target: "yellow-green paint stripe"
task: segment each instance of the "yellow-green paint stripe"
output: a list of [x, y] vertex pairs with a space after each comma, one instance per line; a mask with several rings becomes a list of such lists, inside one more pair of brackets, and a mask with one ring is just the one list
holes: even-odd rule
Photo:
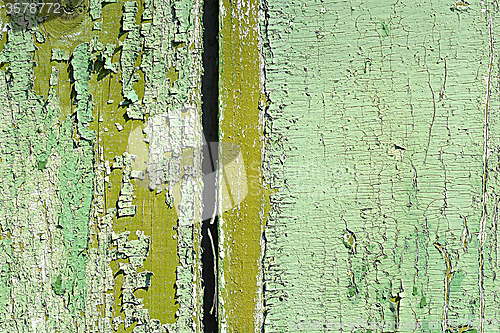
[[[220, 144], [219, 159], [222, 176], [219, 185], [219, 304], [219, 332], [260, 332], [262, 324], [263, 312], [262, 258], [264, 246], [262, 235], [269, 207], [267, 190], [262, 186], [262, 154], [263, 142], [262, 77], [259, 34], [259, 1], [249, 0], [234, 2], [223, 0], [220, 3], [219, 68], [219, 112]], [[233, 148], [236, 152], [241, 151], [241, 157], [228, 166]]]

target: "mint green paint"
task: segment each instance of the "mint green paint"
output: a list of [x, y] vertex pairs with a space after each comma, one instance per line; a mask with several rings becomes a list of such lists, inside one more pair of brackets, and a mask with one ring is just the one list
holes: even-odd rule
[[[58, 119], [60, 113], [57, 94], [52, 86], [47, 101], [33, 93], [33, 69], [36, 65], [31, 57], [35, 50], [34, 39], [35, 28], [24, 30], [15, 27], [8, 31], [8, 40], [0, 54], [1, 62], [7, 65], [6, 71], [2, 72], [4, 84], [0, 87], [1, 105], [1, 150], [0, 175], [3, 198], [0, 219], [2, 230], [4, 255], [9, 253], [9, 259], [2, 259], [1, 292], [3, 321], [0, 325], [2, 331], [8, 331], [25, 322], [30, 326], [29, 331], [43, 332], [57, 327], [68, 332], [84, 326], [84, 318], [80, 317], [80, 311], [85, 309], [87, 281], [85, 273], [88, 228], [91, 202], [93, 195], [93, 146], [91, 142], [77, 139], [74, 135], [75, 117], [68, 116], [62, 123]], [[83, 71], [88, 72], [88, 55], [82, 55]], [[74, 62], [74, 71], [78, 77], [81, 65]], [[83, 93], [78, 86], [78, 94]], [[8, 305], [6, 299], [9, 295]]]
[[10, 238], [5, 238], [0, 241], [0, 250], [3, 255], [0, 258], [0, 313], [2, 313], [1, 320], [4, 321], [7, 319], [7, 312], [6, 310], [10, 303], [12, 286], [11, 281], [11, 275], [12, 271], [11, 266], [12, 260], [10, 257], [12, 254], [12, 242]]
[[93, 144], [83, 140], [79, 142], [79, 148], [75, 151], [71, 137], [72, 129], [69, 116], [61, 126], [68, 138], [57, 150], [62, 158], [62, 163], [59, 172], [59, 176], [61, 199], [61, 213], [57, 224], [61, 227], [65, 245], [68, 251], [69, 276], [65, 276], [63, 286], [67, 290], [72, 290], [70, 304], [72, 310], [83, 309], [84, 305], [87, 283], [85, 276], [85, 267], [87, 259], [86, 250], [88, 246], [88, 230], [91, 204], [94, 190], [93, 158], [94, 152]]
[[[201, 331], [200, 317], [202, 292], [199, 284], [200, 268], [196, 254], [193, 250], [199, 243], [198, 221], [201, 215], [201, 202], [202, 188], [196, 180], [201, 171], [200, 152], [196, 147], [201, 145], [201, 135], [200, 118], [195, 115], [201, 111], [200, 90], [201, 60], [201, 3], [197, 1], [169, 1], [153, 0], [145, 2], [145, 10], [142, 17], [149, 20], [152, 16], [152, 22], [143, 22], [140, 29], [135, 30], [131, 23], [130, 40], [126, 39], [122, 50], [129, 50], [127, 57], [136, 58], [140, 52], [140, 64], [134, 69], [123, 66], [123, 52], [121, 61], [123, 82], [131, 81], [123, 89], [123, 95], [128, 98], [127, 112], [128, 118], [149, 120], [145, 130], [149, 153], [147, 170], [150, 183], [149, 188], [153, 190], [163, 182], [168, 181], [168, 191], [165, 204], [169, 205], [177, 178], [169, 176], [175, 173], [166, 158], [158, 159], [158, 153], [172, 152], [172, 159], [179, 157], [185, 144], [183, 137], [194, 139], [193, 166], [191, 172], [186, 171], [180, 182], [180, 196], [175, 200], [178, 210], [179, 218], [177, 230], [177, 239], [180, 264], [177, 268], [176, 294], [180, 306], [178, 313], [179, 319], [170, 329], [176, 332]], [[191, 132], [180, 131], [185, 109], [192, 109], [195, 117], [189, 127]], [[132, 82], [140, 77], [137, 74], [140, 69], [145, 76], [143, 95], [132, 86]], [[165, 139], [162, 135], [161, 123], [155, 123], [162, 118], [164, 124], [173, 124]], [[173, 23], [167, 26], [159, 24], [165, 20]], [[136, 47], [137, 40], [141, 41], [143, 47]], [[155, 8], [151, 17], [152, 7]], [[136, 100], [142, 95], [142, 100]], [[158, 179], [157, 173], [162, 174]], [[132, 35], [137, 31], [137, 36]]]
[[[374, 320], [393, 320], [397, 323], [438, 321], [437, 327], [424, 332], [443, 332], [448, 328], [447, 319], [458, 318], [460, 326], [472, 318], [498, 318], [498, 205], [497, 184], [499, 100], [496, 89], [499, 70], [497, 50], [491, 44], [500, 34], [496, 3], [475, 3], [357, 1], [346, 3], [315, 1], [296, 3], [276, 0], [264, 2], [261, 21], [266, 93], [268, 101], [266, 124], [266, 153], [263, 164], [267, 184], [276, 191], [271, 196], [272, 211], [265, 231], [266, 245], [264, 268], [266, 314], [264, 321], [264, 332], [293, 332], [289, 322]], [[492, 332], [498, 329], [485, 326], [477, 331]], [[322, 329], [304, 330], [318, 333]]]
[[[102, 143], [89, 127], [96, 113], [90, 83], [101, 74], [121, 71], [124, 99], [120, 103], [137, 114], [136, 119], [147, 119], [147, 114], [169, 113], [182, 107], [190, 107], [199, 112], [200, 103], [201, 45], [200, 3], [188, 1], [145, 1], [142, 18], [150, 21], [137, 24], [138, 4], [132, 1], [124, 4], [124, 30], [128, 34], [121, 43], [104, 45], [88, 31], [78, 32], [90, 34], [88, 42], [76, 46], [72, 52], [53, 48], [51, 56], [52, 64], [69, 64], [73, 88], [71, 110], [61, 110], [59, 98], [59, 66], [52, 67], [47, 98], [35, 94], [33, 88], [35, 79], [33, 67], [49, 65], [37, 63], [37, 43], [53, 42], [42, 29], [33, 24], [25, 30], [11, 22], [13, 28], [3, 34], [5, 44], [0, 54], [1, 71], [0, 90], [0, 189], [3, 195], [0, 210], [0, 332], [112, 332], [125, 327], [136, 332], [201, 332], [201, 323], [193, 319], [199, 317], [202, 294], [198, 260], [193, 254], [193, 248], [199, 244], [196, 226], [197, 212], [201, 214], [201, 189], [193, 179], [181, 188], [184, 199], [182, 226], [179, 230], [179, 255], [183, 266], [178, 268], [178, 301], [181, 305], [177, 323], [170, 325], [149, 317], [149, 312], [135, 295], [138, 290], [154, 286], [154, 272], [145, 271], [142, 266], [149, 253], [151, 238], [138, 230], [136, 239], [128, 240], [128, 234], [113, 233], [113, 220], [122, 216], [135, 216], [136, 210], [132, 204], [134, 190], [130, 177], [145, 177], [132, 168], [132, 155], [125, 153], [120, 157], [122, 172], [120, 199], [105, 211], [104, 192], [111, 172], [109, 160], [104, 160]], [[113, 311], [115, 278], [110, 263], [117, 260], [123, 275], [121, 313]], [[89, 14], [94, 21], [94, 30], [100, 30], [103, 2], [91, 0]], [[167, 74], [173, 67], [179, 76], [173, 86]], [[180, 146], [183, 133], [178, 132], [174, 143]], [[201, 124], [192, 123], [200, 140]], [[120, 62], [113, 62], [113, 56], [120, 51]], [[141, 71], [145, 78], [144, 87], [139, 84]], [[173, 48], [172, 40], [185, 44]], [[180, 118], [182, 113], [170, 113]]]
[[102, 12], [102, 7], [101, 0], [90, 0], [89, 3], [89, 13], [93, 20], [95, 20], [99, 18], [101, 18]]
[[55, 294], [59, 296], [61, 296], [63, 295], [65, 290], [62, 286], [62, 279], [61, 275], [58, 275], [55, 281], [52, 286]]
[[92, 114], [93, 105], [91, 96], [89, 92], [89, 82], [91, 70], [91, 50], [88, 43], [84, 43], [77, 46], [73, 52], [71, 63], [73, 70], [73, 77], [75, 81], [74, 86], [76, 93], [76, 115], [78, 123], [78, 132], [81, 137], [86, 140], [91, 140], [95, 139], [95, 132], [87, 130], [89, 123], [93, 121]]
[[53, 48], [55, 49], [52, 49], [52, 55], [51, 60], [56, 61], [68, 61], [70, 57], [70, 55], [64, 52], [66, 51], [63, 51], [65, 50]]

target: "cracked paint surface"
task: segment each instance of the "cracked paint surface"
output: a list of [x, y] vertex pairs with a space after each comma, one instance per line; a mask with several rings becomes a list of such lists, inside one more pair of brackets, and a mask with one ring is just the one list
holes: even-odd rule
[[[381, 328], [367, 328], [362, 322], [400, 325], [399, 332], [410, 332], [403, 325], [421, 324], [421, 332], [496, 332], [498, 328], [498, 183], [498, 49], [494, 44], [499, 32], [498, 6], [491, 2], [450, 2], [362, 1], [338, 2], [325, 0], [294, 3], [283, 1], [264, 1], [261, 24], [267, 100], [265, 129], [266, 139], [264, 173], [266, 183], [276, 191], [271, 194], [271, 210], [265, 231], [266, 247], [264, 263], [264, 332], [295, 332], [356, 331], [349, 323], [360, 323], [357, 332], [383, 332]], [[344, 330], [334, 324], [344, 324]]]
[[[141, 142], [149, 149], [142, 132], [130, 141], [130, 134], [145, 124], [150, 116], [166, 114], [174, 121], [181, 122], [181, 108], [192, 109], [191, 132], [173, 132], [172, 145], [177, 151], [187, 139], [201, 148], [201, 126], [196, 115], [200, 110], [201, 38], [200, 1], [105, 1], [93, 0], [77, 5], [71, 15], [51, 16], [45, 21], [30, 13], [10, 19], [2, 9], [1, 20], [11, 28], [2, 31], [0, 59], [2, 79], [0, 85], [0, 185], [3, 201], [0, 207], [1, 245], [0, 266], [0, 331], [24, 332], [201, 332], [201, 307], [199, 231], [202, 185], [197, 175], [201, 172], [201, 153], [196, 148], [184, 153], [191, 156], [179, 172], [180, 194], [152, 191], [139, 183], [150, 179], [147, 170], [138, 168], [133, 146]], [[175, 212], [166, 199], [172, 196], [179, 209]]]
[[[218, 315], [220, 332], [261, 332], [264, 311], [263, 302], [262, 260], [264, 247], [263, 231], [269, 209], [269, 191], [263, 184], [262, 174], [263, 132], [263, 94], [261, 44], [259, 40], [259, 1], [225, 1], [220, 1], [219, 72], [219, 129], [219, 171], [223, 176], [219, 185], [219, 244]], [[241, 162], [230, 165], [232, 146], [237, 146], [241, 151]]]

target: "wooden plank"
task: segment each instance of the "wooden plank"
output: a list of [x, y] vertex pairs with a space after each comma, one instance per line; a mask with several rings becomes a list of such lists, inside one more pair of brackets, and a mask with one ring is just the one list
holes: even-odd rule
[[262, 76], [260, 54], [258, 12], [259, 1], [249, 0], [234, 2], [223, 0], [220, 3], [219, 74], [220, 131], [219, 166], [224, 173], [219, 185], [219, 332], [260, 332], [263, 316], [262, 256], [264, 248], [262, 234], [269, 208], [269, 194], [262, 184], [263, 112]]
[[[49, 18], [37, 25], [36, 14], [26, 13], [22, 18], [30, 20], [27, 27], [16, 25], [16, 20], [10, 20], [11, 29], [3, 31], [1, 58], [3, 82], [0, 91], [2, 100], [0, 182], [4, 194], [0, 217], [2, 232], [2, 286], [0, 290], [1, 331], [7, 331], [22, 326], [25, 332], [189, 332], [202, 332], [201, 309], [200, 224], [202, 204], [200, 94], [201, 54], [201, 1], [136, 1], [62, 3], [72, 12], [59, 15], [48, 10]], [[1, 22], [10, 22], [3, 8]]]
[[271, 214], [265, 230], [266, 248], [264, 270], [266, 314], [264, 332], [315, 332], [363, 329], [377, 331], [422, 332], [468, 331], [493, 332], [498, 330], [497, 229], [497, 173], [498, 96], [493, 92], [499, 69], [494, 41], [498, 33], [497, 4], [456, 2], [311, 1], [298, 3], [272, 0], [266, 2], [262, 30], [265, 64], [265, 88], [268, 95], [265, 180], [278, 191], [271, 196]]

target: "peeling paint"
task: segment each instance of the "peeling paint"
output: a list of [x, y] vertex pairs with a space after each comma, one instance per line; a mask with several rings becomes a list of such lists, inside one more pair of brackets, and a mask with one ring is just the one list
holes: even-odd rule
[[434, 323], [423, 326], [422, 332], [492, 332], [498, 329], [491, 321], [498, 316], [497, 242], [497, 139], [492, 133], [498, 130], [498, 96], [492, 94], [492, 79], [500, 71], [495, 61], [496, 5], [491, 2], [422, 3], [369, 1], [344, 3], [314, 1], [301, 4], [267, 0], [262, 4], [263, 16], [261, 23], [267, 104], [265, 122], [266, 145], [263, 162], [265, 183], [275, 190], [271, 195], [271, 210], [265, 231], [266, 247], [264, 263], [264, 332], [322, 332], [327, 329], [320, 325], [307, 329], [294, 329], [316, 323], [384, 322], [401, 326], [397, 331], [404, 332], [403, 323]]
[[[174, 203], [179, 206], [179, 223], [161, 195], [139, 187], [137, 183], [149, 177], [144, 171], [132, 169], [136, 156], [127, 151], [127, 144], [120, 143], [120, 133], [127, 135], [151, 114], [176, 114], [171, 110], [188, 107], [199, 113], [200, 103], [200, 3], [188, 1], [92, 1], [87, 4], [89, 11], [83, 12], [79, 3], [66, 4], [76, 8], [73, 13], [43, 21], [28, 13], [20, 22], [11, 21], [2, 41], [0, 99], [0, 184], [3, 200], [0, 209], [1, 240], [0, 285], [1, 331], [16, 331], [17, 326], [28, 332], [201, 332], [200, 242], [201, 184], [196, 177], [189, 179], [200, 169], [195, 163], [190, 173], [184, 172], [180, 196]], [[197, 118], [192, 121], [192, 132], [178, 133], [178, 138], [201, 140], [201, 128]], [[175, 85], [166, 84], [168, 72], [171, 67], [178, 73]], [[182, 39], [185, 47], [172, 47]], [[173, 251], [163, 247], [178, 243]], [[148, 211], [151, 202], [159, 206]], [[168, 276], [175, 276], [170, 286]], [[158, 261], [159, 254], [168, 256]]]
[[[219, 32], [219, 129], [219, 173], [224, 175], [219, 183], [218, 190], [218, 234], [219, 238], [218, 251], [218, 304], [219, 332], [261, 332], [264, 312], [265, 314], [263, 291], [265, 287], [262, 277], [262, 263], [264, 247], [263, 231], [269, 209], [269, 189], [263, 186], [262, 169], [264, 111], [262, 59], [261, 54], [262, 45], [259, 38], [259, 1], [219, 1]], [[238, 147], [241, 153], [230, 165], [226, 165], [226, 160], [232, 160], [232, 147]]]

